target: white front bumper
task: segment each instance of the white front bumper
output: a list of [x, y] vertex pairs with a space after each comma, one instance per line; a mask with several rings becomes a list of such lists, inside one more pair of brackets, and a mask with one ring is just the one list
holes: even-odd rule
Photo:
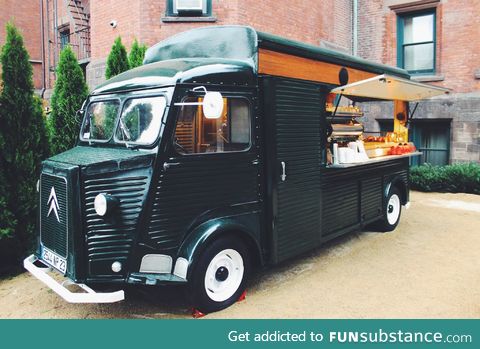
[[[24, 266], [28, 271], [45, 284], [65, 300], [71, 303], [111, 303], [120, 301], [125, 299], [124, 290], [106, 293], [99, 293], [84, 284], [77, 284], [68, 279], [67, 279], [61, 284], [46, 273], [52, 269], [50, 267], [42, 268], [35, 265], [34, 263], [37, 259], [33, 254], [24, 260]], [[85, 291], [85, 293], [78, 293], [72, 292], [65, 287], [69, 285], [76, 285]]]

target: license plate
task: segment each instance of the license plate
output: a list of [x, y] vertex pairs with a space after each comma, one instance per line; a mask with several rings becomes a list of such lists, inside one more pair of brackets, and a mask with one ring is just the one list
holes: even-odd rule
[[67, 266], [66, 259], [63, 258], [59, 256], [53, 252], [45, 248], [44, 247], [42, 254], [42, 259], [50, 265], [64, 274], [66, 273], [66, 268]]

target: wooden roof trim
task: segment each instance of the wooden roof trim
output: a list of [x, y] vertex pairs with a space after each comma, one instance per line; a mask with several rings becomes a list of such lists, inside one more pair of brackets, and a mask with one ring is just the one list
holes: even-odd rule
[[340, 70], [346, 68], [349, 76], [348, 83], [352, 83], [358, 81], [374, 77], [378, 74], [368, 72], [340, 65], [292, 55], [260, 48], [259, 50], [258, 69], [259, 74], [271, 75], [325, 83], [336, 85], [341, 85], [339, 78]]

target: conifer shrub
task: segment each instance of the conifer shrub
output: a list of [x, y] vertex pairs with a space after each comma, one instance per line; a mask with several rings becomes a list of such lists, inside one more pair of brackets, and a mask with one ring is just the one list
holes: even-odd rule
[[117, 37], [115, 41], [107, 58], [106, 69], [105, 75], [107, 79], [109, 79], [125, 71], [129, 70], [129, 64], [126, 49], [121, 40], [121, 37]]
[[2, 78], [0, 90], [0, 226], [0, 274], [11, 272], [12, 268], [20, 269], [20, 262], [33, 247], [36, 218], [37, 201], [36, 185], [40, 172], [41, 161], [47, 157], [49, 152], [48, 141], [40, 99], [34, 97], [34, 91], [32, 77], [32, 67], [29, 61], [29, 56], [20, 33], [12, 23], [7, 23], [6, 28], [6, 40], [1, 52]]
[[79, 65], [74, 53], [70, 46], [66, 46], [61, 52], [58, 65], [54, 90], [51, 100], [51, 113], [48, 119], [48, 126], [50, 137], [50, 141], [52, 154], [57, 154], [72, 148], [75, 144], [79, 134], [81, 120], [76, 118], [76, 113], [81, 107], [88, 95], [88, 88], [86, 84], [82, 69]]
[[136, 39], [135, 39], [133, 43], [128, 57], [130, 69], [140, 66], [144, 63], [143, 62], [147, 48], [147, 46], [143, 44], [141, 46]]

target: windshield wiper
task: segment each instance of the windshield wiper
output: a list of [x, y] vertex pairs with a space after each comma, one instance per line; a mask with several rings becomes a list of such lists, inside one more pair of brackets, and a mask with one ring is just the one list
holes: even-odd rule
[[[122, 140], [125, 141], [125, 144], [127, 148], [135, 149], [135, 146], [131, 145], [129, 145], [127, 141], [130, 141], [131, 137], [130, 133], [128, 130], [121, 117], [120, 117], [119, 121], [119, 125], [122, 132]], [[126, 138], [128, 139], [125, 139]]]

